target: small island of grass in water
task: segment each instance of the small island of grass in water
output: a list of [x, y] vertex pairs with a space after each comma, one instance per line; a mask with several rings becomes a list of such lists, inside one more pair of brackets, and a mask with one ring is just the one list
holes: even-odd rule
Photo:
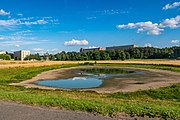
[[100, 74], [123, 74], [134, 73], [135, 71], [128, 70], [115, 68], [90, 68], [88, 69], [81, 69], [79, 70], [87, 73]]

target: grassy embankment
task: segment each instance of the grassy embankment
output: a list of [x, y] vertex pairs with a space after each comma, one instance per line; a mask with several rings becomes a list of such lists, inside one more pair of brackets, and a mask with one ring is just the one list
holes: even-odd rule
[[[41, 72], [54, 69], [66, 67], [76, 66], [78, 65], [55, 65], [53, 66], [29, 67], [8, 68], [4, 68], [0, 69], [0, 100], [10, 100], [33, 105], [43, 105], [52, 107], [56, 106], [56, 107], [69, 109], [74, 110], [79, 110], [86, 111], [94, 113], [106, 115], [113, 116], [119, 113], [123, 112], [132, 116], [139, 116], [160, 117], [166, 119], [168, 118], [173, 119], [179, 119], [180, 111], [180, 83], [169, 87], [162, 88], [155, 90], [140, 91], [136, 92], [128, 93], [103, 94], [99, 94], [94, 92], [65, 91], [59, 90], [51, 91], [53, 90], [46, 90], [34, 89], [14, 86], [10, 86], [7, 84], [23, 81], [31, 78]], [[144, 65], [122, 64], [103, 64], [101, 65], [116, 66], [139, 67], [144, 68], [148, 68], [168, 70], [178, 72], [180, 72], [180, 67], [176, 66], [154, 65]]]
[[157, 64], [137, 64], [127, 63], [125, 64], [100, 64], [98, 65], [105, 66], [116, 66], [127, 67], [142, 68], [151, 69], [155, 69], [166, 70], [176, 72], [180, 72], [180, 66], [178, 65], [171, 65]]

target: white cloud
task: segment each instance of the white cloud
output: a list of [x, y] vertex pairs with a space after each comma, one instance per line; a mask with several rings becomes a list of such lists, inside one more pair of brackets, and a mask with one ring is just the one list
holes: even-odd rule
[[18, 13], [17, 16], [23, 16], [23, 14], [22, 13]]
[[[53, 17], [26, 17], [22, 17], [25, 16], [21, 13], [13, 13], [13, 15], [11, 16], [10, 12], [8, 12], [2, 9], [0, 9], [0, 16], [3, 16], [3, 19], [0, 19], [0, 31], [16, 31], [22, 29], [23, 27], [37, 25], [42, 25], [51, 24], [56, 25], [54, 24], [59, 24], [59, 20], [57, 19], [53, 19]], [[27, 35], [27, 36], [31, 34], [32, 36], [32, 33], [28, 32], [24, 33], [20, 33], [26, 35]], [[12, 16], [16, 15], [15, 17]], [[5, 16], [6, 15], [8, 16]]]
[[120, 11], [119, 10], [115, 10], [111, 9], [113, 10], [105, 10], [101, 12], [104, 14], [109, 15], [120, 14]]
[[20, 47], [20, 45], [18, 44], [16, 44], [15, 47]]
[[168, 28], [175, 29], [180, 27], [180, 17], [179, 15], [174, 18], [171, 18], [163, 20], [162, 22], [158, 24], [159, 23], [153, 23], [150, 21], [145, 22], [129, 23], [127, 25], [121, 24], [122, 25], [117, 25], [117, 28], [122, 29], [137, 29], [137, 33], [140, 33], [145, 32], [149, 35], [157, 35], [161, 34], [162, 30], [163, 32], [165, 28]]
[[101, 15], [115, 15], [124, 14], [128, 14], [129, 12], [130, 11], [126, 11], [118, 9], [108, 9], [100, 11], [95, 11], [96, 14]]
[[62, 51], [60, 51], [60, 50], [56, 48], [52, 49], [47, 49], [39, 48], [35, 48], [31, 50], [33, 51], [31, 52], [35, 53], [39, 53], [41, 55], [46, 54], [48, 52], [50, 54], [55, 54]]
[[0, 26], [4, 26], [8, 27], [9, 26], [13, 26], [18, 24], [18, 20], [12, 19], [8, 20], [0, 20]]
[[41, 25], [44, 24], [48, 24], [48, 22], [44, 20], [37, 20], [32, 22], [28, 21], [22, 22], [20, 20], [20, 24], [25, 25], [29, 25], [27, 26], [32, 25], [39, 25], [37, 24]]
[[86, 40], [77, 40], [73, 39], [70, 41], [65, 41], [64, 45], [69, 46], [77, 46], [75, 45], [80, 46], [82, 45], [83, 46], [88, 45], [88, 41]]
[[168, 27], [173, 29], [178, 28], [180, 27], [180, 16], [179, 15], [174, 18], [167, 19], [163, 20], [160, 24], [160, 27]]
[[0, 40], [1, 38], [0, 42], [0, 46], [8, 47], [7, 46], [17, 47], [29, 45], [41, 44], [46, 43], [49, 41], [44, 41], [40, 39], [33, 36], [27, 36], [23, 34], [11, 34], [7, 35], [0, 35]]
[[161, 9], [166, 10], [175, 8], [180, 7], [180, 2], [175, 2], [172, 4], [168, 4], [166, 5]]
[[0, 40], [5, 40], [5, 38], [0, 36]]
[[50, 42], [50, 40], [40, 40], [38, 41], [45, 42]]
[[1, 9], [0, 11], [0, 15], [6, 16], [4, 15], [10, 15], [10, 12], [6, 12], [5, 10]]
[[33, 40], [29, 41], [28, 41], [26, 37], [26, 40], [8, 40], [0, 42], [0, 46], [13, 46], [18, 47], [26, 45], [33, 45], [37, 44], [41, 44], [43, 43], [38, 40], [31, 41]]
[[43, 19], [37, 20], [32, 21], [34, 20], [30, 20], [26, 19], [28, 20], [14, 19], [9, 19], [5, 20], [0, 20], [0, 27], [5, 28], [3, 29], [8, 29], [20, 26], [21, 25], [31, 26], [32, 25], [43, 25], [51, 23], [54, 24], [53, 22], [44, 20]]
[[91, 17], [86, 17], [87, 20], [92, 20], [98, 18], [93, 16]]
[[55, 48], [50, 50], [49, 49], [49, 53], [54, 54], [61, 52], [59, 49]]
[[0, 15], [9, 15], [6, 19], [0, 19], [0, 26], [1, 30], [7, 29], [10, 30], [14, 30], [14, 28], [19, 27], [22, 25], [30, 26], [31, 25], [38, 25], [53, 24], [60, 24], [57, 22], [60, 22], [56, 19], [51, 18], [53, 17], [21, 17], [24, 15], [20, 13], [18, 14], [17, 14], [16, 18], [13, 18], [11, 15], [10, 17], [10, 12], [7, 12], [2, 9], [0, 9]]
[[146, 47], [152, 47], [152, 44], [151, 43], [147, 43], [143, 46]]
[[117, 25], [117, 28], [121, 29], [125, 28], [134, 29], [136, 28], [137, 29], [137, 33], [145, 32], [149, 35], [157, 35], [161, 34], [161, 31], [165, 30], [158, 27], [160, 26], [156, 23], [152, 23], [151, 21], [146, 21], [148, 22], [143, 22], [133, 23], [129, 23], [126, 25], [122, 24], [124, 25]]
[[180, 40], [172, 40], [171, 42], [172, 44], [176, 44], [180, 42]]
[[16, 49], [11, 49], [13, 50], [9, 50], [12, 52], [19, 51]]
[[59, 51], [59, 49], [55, 48], [50, 51], [56, 52], [54, 51]]
[[39, 24], [47, 24], [48, 22], [44, 20], [37, 20], [36, 22]]
[[[22, 19], [22, 15], [24, 14], [16, 14], [16, 18], [14, 18], [10, 16], [10, 12], [7, 12], [2, 9], [0, 11], [0, 16], [3, 15], [9, 15], [5, 18], [7, 19], [0, 19], [0, 31], [2, 30], [4, 34], [4, 35], [0, 35], [0, 46], [6, 47], [8, 46], [17, 47], [31, 45], [40, 44], [49, 42], [49, 40], [42, 40], [38, 38], [31, 36], [33, 35], [33, 31], [29, 30], [21, 30], [22, 26], [24, 27], [23, 25], [29, 26], [30, 25], [39, 25], [50, 24], [54, 24], [58, 22], [58, 20], [53, 20], [53, 18], [51, 17], [29, 17], [25, 18], [24, 16]], [[14, 32], [6, 32], [6, 35], [5, 32], [5, 31], [9, 31], [11, 30]], [[38, 50], [37, 48], [36, 50]]]
[[29, 30], [22, 30], [24, 31], [19, 31], [14, 33], [13, 35], [17, 36], [21, 36], [19, 35], [24, 36], [31, 36], [33, 31]]
[[90, 46], [88, 48], [90, 49], [95, 48], [99, 48], [95, 46]]
[[19, 20], [23, 21], [27, 21], [35, 19], [34, 17], [27, 17], [25, 18], [24, 16], [23, 18], [19, 18]]
[[44, 50], [41, 48], [34, 48], [33, 51], [38, 52]]

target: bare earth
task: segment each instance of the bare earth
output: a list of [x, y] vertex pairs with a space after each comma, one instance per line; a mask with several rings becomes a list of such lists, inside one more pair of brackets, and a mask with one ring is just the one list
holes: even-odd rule
[[[136, 74], [125, 76], [120, 77], [116, 78], [113, 78], [109, 80], [105, 80], [103, 84], [98, 88], [86, 89], [81, 89], [79, 90], [86, 91], [95, 91], [99, 93], [105, 93], [124, 92], [131, 92], [141, 90], [154, 89], [156, 88], [168, 86], [176, 83], [180, 83], [180, 73], [173, 72], [164, 70], [148, 69], [140, 68], [124, 68], [123, 66], [123, 69], [128, 69], [133, 70], [144, 73], [142, 74]], [[40, 80], [46, 80], [61, 79], [73, 77], [78, 76], [77, 71], [79, 67], [76, 67], [72, 68], [64, 68], [56, 70], [52, 70], [50, 71], [44, 72], [29, 80], [21, 82], [22, 83], [14, 83], [10, 85], [18, 85], [23, 86], [27, 88], [35, 88], [46, 89], [50, 89], [55, 90], [53, 89], [58, 89], [60, 88], [55, 88], [43, 86], [41, 86], [33, 84], [33, 82]], [[120, 67], [115, 67], [118, 68], [122, 68]]]

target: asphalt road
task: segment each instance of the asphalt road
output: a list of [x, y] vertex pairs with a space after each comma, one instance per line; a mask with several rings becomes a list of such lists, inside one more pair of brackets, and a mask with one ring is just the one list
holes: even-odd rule
[[40, 107], [25, 105], [12, 102], [10, 102], [0, 101], [0, 120], [113, 120], [113, 118], [101, 116], [95, 116], [95, 115], [84, 112], [71, 111], [65, 110], [58, 110], [54, 108]]

